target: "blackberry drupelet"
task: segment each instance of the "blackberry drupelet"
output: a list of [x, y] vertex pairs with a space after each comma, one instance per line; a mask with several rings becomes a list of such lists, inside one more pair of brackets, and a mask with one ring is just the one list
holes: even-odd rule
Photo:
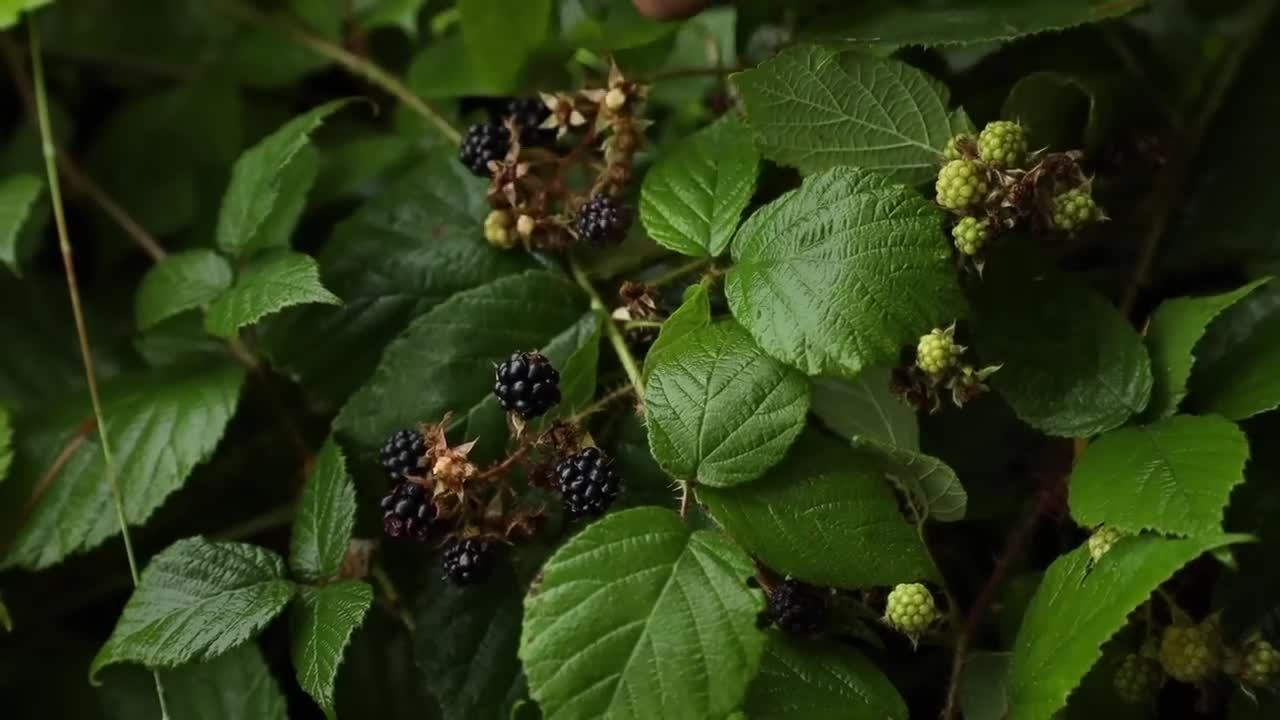
[[556, 479], [567, 515], [573, 518], [602, 516], [620, 492], [621, 480], [614, 469], [612, 460], [594, 447], [589, 447], [561, 461], [556, 468]]
[[812, 636], [822, 633], [825, 629], [830, 615], [825, 598], [817, 588], [797, 580], [789, 579], [775, 585], [767, 594], [769, 618], [781, 629], [790, 634], [804, 636]]
[[513, 118], [520, 130], [520, 138], [522, 145], [530, 147], [552, 147], [556, 141], [556, 131], [552, 129], [543, 129], [539, 127], [550, 115], [550, 110], [541, 99], [535, 97], [514, 99], [508, 102], [505, 111], [507, 115]]
[[426, 488], [422, 485], [411, 480], [405, 480], [390, 491], [381, 501], [381, 507], [383, 511], [383, 526], [387, 537], [409, 539], [421, 542], [427, 540], [435, 518], [436, 508]]
[[491, 177], [491, 172], [488, 166], [490, 161], [502, 160], [506, 155], [510, 147], [510, 131], [500, 123], [491, 121], [470, 126], [464, 135], [459, 152], [459, 159], [475, 175], [481, 177]]
[[390, 479], [396, 484], [408, 477], [424, 477], [426, 473], [425, 466], [426, 449], [424, 436], [419, 430], [406, 428], [393, 433], [380, 450], [380, 460]]
[[581, 240], [595, 246], [601, 246], [620, 243], [624, 240], [630, 223], [630, 214], [611, 196], [605, 193], [596, 193], [577, 213], [575, 227]]
[[446, 543], [443, 550], [443, 567], [446, 578], [454, 584], [460, 586], [480, 583], [487, 579], [493, 570], [494, 560], [494, 550], [490, 542], [479, 538], [451, 538]]
[[536, 352], [517, 352], [497, 368], [494, 392], [503, 410], [515, 413], [526, 420], [541, 416], [560, 401], [559, 374], [546, 357]]

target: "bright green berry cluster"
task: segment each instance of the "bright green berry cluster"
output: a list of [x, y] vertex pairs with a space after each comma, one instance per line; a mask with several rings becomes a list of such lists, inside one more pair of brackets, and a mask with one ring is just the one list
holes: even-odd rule
[[1116, 693], [1124, 701], [1131, 704], [1142, 704], [1150, 702], [1163, 681], [1163, 675], [1158, 664], [1138, 654], [1131, 653], [1124, 658], [1117, 670], [1113, 682]]
[[1053, 200], [1052, 217], [1053, 226], [1057, 229], [1070, 232], [1078, 229], [1087, 224], [1101, 219], [1102, 213], [1089, 192], [1083, 189], [1073, 189], [1057, 195]]
[[927, 587], [919, 583], [906, 583], [895, 586], [888, 596], [884, 619], [891, 626], [912, 637], [918, 636], [932, 625], [939, 616], [933, 598]]
[[1001, 169], [1019, 167], [1025, 161], [1028, 149], [1028, 142], [1025, 130], [1020, 124], [1010, 121], [994, 121], [987, 124], [980, 134], [977, 141], [979, 158], [990, 166]]
[[970, 216], [962, 217], [952, 230], [955, 247], [963, 254], [969, 256], [977, 255], [990, 239], [991, 235], [990, 221]]
[[954, 343], [954, 327], [944, 329], [935, 329], [920, 338], [917, 346], [916, 365], [931, 376], [940, 376], [955, 366], [959, 357], [964, 353], [965, 347]]
[[1270, 643], [1264, 639], [1256, 637], [1249, 640], [1245, 645], [1240, 674], [1241, 681], [1248, 685], [1256, 687], [1270, 687], [1280, 680], [1280, 652]]
[[977, 163], [964, 159], [949, 161], [940, 171], [935, 185], [937, 202], [943, 207], [954, 210], [962, 210], [981, 201], [988, 191], [989, 187], [982, 168]]
[[964, 156], [960, 149], [960, 144], [967, 144], [975, 142], [971, 135], [962, 133], [949, 139], [944, 148], [943, 152], [943, 156], [946, 161], [952, 161], [962, 159]]
[[1159, 654], [1160, 663], [1165, 673], [1177, 680], [1188, 683], [1197, 684], [1208, 680], [1220, 668], [1222, 652], [1218, 635], [1212, 626], [1206, 623], [1198, 626], [1180, 626], [1176, 625], [1166, 628], [1161, 639]]
[[1087, 544], [1092, 561], [1096, 563], [1125, 535], [1122, 531], [1108, 526], [1100, 526], [1088, 538]]

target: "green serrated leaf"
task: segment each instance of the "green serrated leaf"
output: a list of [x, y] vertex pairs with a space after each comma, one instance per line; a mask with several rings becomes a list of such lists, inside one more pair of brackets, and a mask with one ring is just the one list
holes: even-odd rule
[[904, 4], [884, 2], [823, 14], [820, 26], [814, 28], [816, 32], [831, 33], [851, 41], [893, 46], [918, 45], [928, 47], [943, 45], [965, 45], [1007, 40], [1026, 35], [1064, 29], [1124, 15], [1142, 6], [1144, 0], [1039, 0], [1031, 4], [1017, 0], [962, 0], [941, 5]]
[[680, 23], [660, 22], [641, 15], [633, 3], [600, 2], [596, 0], [562, 0], [558, 3], [561, 32], [568, 43], [602, 53], [641, 47], [661, 40], [676, 29]]
[[651, 449], [659, 464], [675, 478], [713, 487], [729, 487], [755, 479], [780, 460], [806, 424], [810, 391], [803, 375], [764, 354], [747, 333], [734, 322], [724, 322], [694, 331], [668, 346], [646, 384], [646, 417]]
[[[471, 175], [457, 160], [455, 150], [432, 152], [423, 166], [399, 179], [340, 225], [318, 256], [324, 284], [345, 301], [341, 307], [312, 305], [289, 310], [265, 320], [258, 328], [272, 364], [289, 372], [313, 393], [320, 393], [338, 405], [371, 374], [385, 345], [414, 319], [455, 294], [533, 266], [525, 253], [504, 253], [483, 242], [481, 224], [489, 209], [481, 180]], [[343, 353], [316, 353], [318, 344], [341, 346]]]
[[733, 76], [734, 84], [741, 93], [750, 127], [757, 135], [764, 156], [808, 174], [848, 164], [873, 171], [900, 183], [921, 183], [934, 177], [941, 162], [941, 150], [952, 136], [973, 129], [964, 111], [948, 109], [949, 95], [945, 86], [917, 69], [897, 60], [873, 57], [845, 48], [799, 45], [783, 51], [757, 68]]
[[351, 538], [356, 507], [355, 493], [340, 446], [330, 438], [320, 450], [305, 484], [293, 525], [289, 557], [290, 568], [298, 578], [308, 581], [326, 581], [337, 575]]
[[527, 0], [513, 4], [505, 0], [459, 0], [456, 7], [460, 10], [463, 41], [473, 69], [491, 85], [508, 90], [514, 89], [525, 65], [534, 51], [545, 42], [551, 28], [552, 0]]
[[910, 406], [896, 398], [890, 389], [892, 367], [887, 366], [867, 368], [851, 379], [823, 377], [811, 378], [813, 413], [832, 431], [846, 438], [866, 438], [909, 451], [919, 450], [919, 429], [915, 412]]
[[[0, 180], [0, 261], [6, 265], [16, 274], [21, 275], [17, 246], [19, 235], [31, 209], [43, 188], [43, 183], [35, 175], [19, 174]], [[4, 26], [4, 10], [0, 7], [0, 27]]]
[[1123, 538], [1094, 565], [1086, 548], [1082, 546], [1054, 561], [1027, 611], [1016, 641], [1008, 680], [1009, 716], [1025, 720], [1047, 720], [1066, 703], [1068, 696], [1101, 655], [1101, 645], [1124, 625], [1129, 614], [1178, 569], [1207, 551], [1246, 540], [1248, 536], [1220, 535], [1171, 540], [1152, 535]]
[[755, 212], [741, 228], [733, 244], [734, 267], [727, 273], [726, 292], [732, 312], [767, 353], [810, 374], [853, 376], [869, 367], [895, 362], [902, 348], [933, 327], [949, 324], [965, 312], [939, 209], [918, 194], [870, 172], [853, 168], [836, 168], [807, 178], [802, 186]]
[[[483, 412], [484, 406], [497, 404], [492, 396], [493, 366], [512, 353], [550, 347], [561, 336], [576, 337], [594, 321], [583, 314], [588, 310], [585, 296], [562, 276], [539, 270], [505, 278], [456, 295], [414, 321], [406, 331], [388, 346], [374, 375], [345, 405], [335, 422], [335, 428], [362, 448], [378, 447], [389, 429], [438, 419], [448, 411], [462, 418], [472, 411]], [[577, 346], [559, 342], [560, 351], [549, 355], [555, 364], [562, 365]]]
[[313, 303], [340, 305], [342, 301], [326, 289], [320, 282], [318, 264], [310, 256], [290, 251], [276, 251], [255, 259], [241, 273], [234, 285], [219, 295], [210, 303], [204, 325], [211, 334], [223, 337], [233, 336], [240, 328], [254, 323], [266, 316], [291, 306]]
[[172, 667], [192, 661], [212, 659], [246, 642], [282, 611], [295, 592], [295, 586], [285, 578], [285, 562], [270, 550], [246, 543], [212, 542], [200, 536], [178, 541], [150, 560], [112, 633], [90, 665], [91, 678], [110, 663], [135, 662], [150, 667]]
[[1155, 530], [1164, 534], [1202, 535], [1222, 532], [1223, 513], [1233, 488], [1244, 481], [1244, 468], [1250, 452], [1246, 436], [1235, 424], [1220, 417], [1179, 415], [1143, 427], [1127, 427], [1105, 434], [1090, 444], [1075, 465], [1069, 486], [1071, 513], [1081, 525], [1092, 526], [1103, 524], [1126, 531]]
[[760, 594], [745, 586], [753, 571], [750, 559], [724, 537], [711, 531], [690, 531], [675, 512], [654, 508], [639, 508], [608, 515], [569, 540], [544, 566], [541, 581], [528, 594], [520, 650], [531, 692], [548, 720], [589, 717], [641, 720], [660, 718], [699, 720], [726, 716], [737, 706], [760, 661], [765, 637], [754, 624], [762, 605]]
[[0, 405], [0, 484], [6, 479], [13, 459], [13, 450], [12, 446], [13, 432], [12, 422], [8, 410]]
[[[211, 660], [186, 664], [160, 673], [170, 716], [179, 720], [287, 720], [286, 701], [259, 649], [252, 643], [246, 643]], [[108, 716], [117, 720], [130, 720], [147, 717], [160, 717], [155, 679], [140, 667], [110, 667], [103, 671], [103, 704]]]
[[1010, 90], [1002, 109], [1001, 116], [1024, 124], [1030, 147], [1062, 149], [1082, 146], [1091, 150], [1098, 147], [1106, 138], [1107, 123], [1112, 110], [1111, 96], [1098, 88], [1099, 82], [1073, 75], [1054, 72], [1036, 72], [1021, 78]]
[[643, 377], [647, 381], [658, 361], [669, 347], [688, 334], [711, 324], [711, 314], [709, 294], [705, 285], [700, 283], [687, 289], [680, 307], [675, 310], [662, 325], [658, 337], [645, 355]]
[[24, 11], [29, 11], [52, 3], [54, 0], [0, 0], [0, 30], [4, 30], [16, 25], [20, 14]]
[[1280, 361], [1280, 283], [1270, 283], [1226, 309], [1210, 326], [1203, 340], [1196, 347], [1197, 362], [1192, 373], [1189, 404], [1199, 412], [1219, 414], [1232, 420], [1242, 420], [1280, 406], [1280, 375], [1273, 371]]
[[971, 296], [976, 349], [983, 363], [1003, 365], [988, 381], [1023, 421], [1046, 434], [1065, 437], [1086, 437], [1115, 428], [1146, 407], [1153, 383], [1150, 360], [1137, 334], [1112, 305], [1095, 292], [1027, 258], [1001, 256], [988, 263], [982, 282], [975, 284]]
[[350, 102], [344, 99], [326, 103], [298, 116], [243, 153], [233, 167], [231, 180], [223, 200], [216, 231], [217, 246], [228, 254], [238, 257], [248, 254], [255, 249], [255, 238], [279, 204], [290, 205], [298, 202], [296, 195], [299, 189], [304, 195], [309, 186], [302, 188], [295, 182], [286, 183], [288, 167], [308, 145], [310, 133], [318, 127], [326, 117]]
[[966, 658], [958, 692], [960, 708], [966, 720], [1003, 720], [1008, 717], [1007, 678], [1013, 653], [1005, 652], [975, 652]]
[[[210, 458], [235, 410], [244, 375], [242, 368], [229, 366], [199, 371], [180, 369], [153, 371], [144, 376], [124, 376], [103, 385], [102, 394], [125, 516], [130, 525], [140, 525], [186, 480], [195, 466]], [[51, 409], [47, 415], [32, 416], [19, 439], [25, 469], [2, 487], [1, 503], [19, 508], [41, 476], [68, 447], [70, 455], [10, 544], [2, 565], [39, 569], [55, 564], [70, 554], [93, 548], [119, 532], [118, 520], [110, 509], [112, 501], [97, 432], [81, 429], [93, 419], [87, 398], [77, 392], [74, 401]], [[83, 431], [89, 433], [83, 443], [77, 439]]]
[[1271, 279], [1265, 278], [1226, 293], [1211, 296], [1175, 298], [1163, 301], [1153, 314], [1147, 328], [1145, 340], [1152, 362], [1154, 381], [1150, 402], [1143, 415], [1144, 419], [1153, 420], [1173, 415], [1188, 391], [1186, 387], [1196, 360], [1194, 350], [1212, 321], [1222, 312]]
[[139, 330], [146, 330], [175, 315], [205, 305], [231, 286], [234, 274], [229, 263], [215, 251], [208, 249], [193, 249], [167, 256], [147, 271], [138, 290], [135, 301], [136, 324]]
[[755, 190], [759, 159], [750, 134], [736, 118], [728, 117], [676, 144], [666, 151], [645, 176], [640, 199], [640, 217], [649, 235], [659, 244], [682, 254], [698, 257], [720, 255], [726, 251], [745, 209]]
[[319, 587], [299, 587], [290, 625], [293, 664], [299, 684], [331, 718], [335, 717], [334, 706], [335, 680], [351, 635], [362, 622], [373, 600], [372, 588], [364, 581], [347, 580]]
[[561, 402], [549, 411], [540, 422], [542, 427], [557, 419], [571, 416], [590, 405], [594, 399], [597, 385], [601, 340], [605, 322], [611, 322], [601, 311], [587, 316], [579, 323], [585, 325], [585, 338], [573, 338], [570, 343], [574, 348], [560, 368]]
[[[432, 573], [414, 609], [415, 627], [413, 642], [422, 680], [440, 701], [445, 720], [463, 720], [506, 717], [514, 704], [528, 694], [517, 651], [519, 646], [522, 620], [522, 598], [529, 582], [519, 579], [510, 562], [503, 560], [481, 592], [452, 585], [438, 573]], [[524, 546], [519, 551], [538, 563], [548, 555], [542, 546]]]
[[803, 642], [786, 636], [777, 630], [768, 632], [769, 639], [759, 673], [751, 683], [744, 704], [752, 720], [847, 720], [854, 718], [885, 720], [908, 720], [908, 711], [905, 703], [893, 685], [871, 661], [855, 649], [832, 641]]
[[[713, 516], [741, 546], [772, 569], [818, 585], [852, 589], [933, 578], [934, 571], [915, 527], [905, 518], [876, 458], [812, 429], [801, 436], [788, 455], [765, 476], [747, 484], [725, 489], [698, 487], [697, 494]], [[832, 553], [829, 548], [841, 548], [840, 553]]]
[[279, 177], [279, 194], [276, 202], [245, 247], [239, 252], [242, 257], [276, 249], [290, 248], [292, 235], [301, 217], [307, 202], [308, 195], [317, 178], [319, 170], [319, 152], [310, 145], [304, 145], [282, 170]]
[[886, 444], [871, 437], [854, 438], [854, 447], [860, 453], [868, 454], [876, 460], [888, 479], [909, 495], [916, 512], [921, 516], [944, 522], [964, 520], [968, 501], [967, 494], [954, 470], [941, 460], [920, 452]]

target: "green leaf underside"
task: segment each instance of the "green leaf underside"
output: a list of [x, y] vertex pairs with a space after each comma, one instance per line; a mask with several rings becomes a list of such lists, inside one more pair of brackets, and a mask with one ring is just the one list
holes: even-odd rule
[[726, 487], [754, 480], [782, 458], [806, 424], [810, 390], [803, 375], [764, 354], [747, 333], [734, 322], [724, 322], [693, 331], [667, 347], [664, 357], [655, 367], [646, 385], [646, 416], [651, 449], [656, 460], [672, 477], [714, 487]]
[[292, 659], [299, 684], [330, 717], [334, 717], [334, 691], [337, 674], [352, 633], [359, 627], [372, 603], [373, 595], [372, 588], [365, 581], [347, 580], [320, 587], [300, 587], [291, 617]]
[[854, 438], [854, 447], [860, 453], [869, 455], [877, 462], [888, 479], [910, 495], [913, 505], [921, 516], [944, 522], [964, 520], [968, 499], [967, 494], [954, 470], [941, 460], [917, 451], [892, 446], [871, 438]]
[[811, 375], [854, 376], [868, 367], [896, 362], [900, 350], [933, 327], [948, 324], [964, 313], [964, 302], [957, 283], [949, 245], [941, 231], [942, 215], [918, 194], [864, 170], [837, 168], [807, 178], [803, 185], [757, 211], [745, 222], [733, 244], [734, 268], [727, 273], [726, 292], [732, 312], [767, 353]]
[[1242, 420], [1280, 406], [1280, 374], [1275, 371], [1280, 365], [1280, 283], [1270, 283], [1226, 309], [1211, 325], [1208, 332], [1196, 349], [1198, 361], [1192, 373], [1190, 405], [1199, 412], [1215, 413], [1233, 420]]
[[1101, 655], [1101, 645], [1124, 625], [1129, 614], [1178, 569], [1206, 551], [1245, 540], [1247, 536], [1227, 535], [1204, 536], [1187, 539], [1167, 539], [1152, 535], [1123, 538], [1094, 565], [1084, 545], [1056, 560], [1050, 567], [1026, 614], [1016, 640], [1009, 678], [1009, 716], [1025, 720], [1047, 720], [1066, 703], [1068, 696]]
[[773, 570], [819, 585], [852, 589], [932, 578], [934, 573], [917, 531], [902, 515], [895, 497], [876, 458], [811, 429], [798, 439], [785, 459], [763, 477], [747, 484], [725, 489], [698, 487], [698, 498], [731, 537]]
[[299, 183], [284, 183], [288, 167], [309, 143], [309, 135], [331, 114], [351, 101], [336, 100], [317, 107], [293, 119], [242, 154], [233, 167], [231, 180], [223, 199], [216, 230], [216, 240], [219, 248], [234, 256], [244, 255], [253, 248], [255, 237], [279, 203], [289, 204], [298, 202], [294, 194], [300, 189], [304, 194], [309, 187], [300, 188]]
[[13, 458], [12, 442], [13, 438], [13, 428], [10, 413], [4, 407], [0, 405], [0, 483], [4, 482], [7, 477]]
[[110, 663], [135, 662], [150, 667], [171, 667], [191, 661], [211, 659], [249, 640], [282, 611], [296, 590], [293, 584], [284, 578], [284, 561], [269, 550], [245, 543], [211, 542], [200, 536], [178, 541], [151, 559], [109, 639], [94, 659], [90, 669], [91, 676]]
[[1143, 427], [1127, 427], [1105, 434], [1089, 445], [1077, 462], [1069, 484], [1071, 513], [1084, 526], [1104, 524], [1131, 532], [1149, 529], [1167, 534], [1200, 535], [1221, 532], [1223, 513], [1233, 488], [1244, 481], [1244, 468], [1249, 455], [1248, 439], [1235, 424], [1220, 417], [1178, 415]]
[[834, 34], [851, 41], [897, 46], [913, 45], [926, 46], [979, 44], [1013, 39], [1021, 36], [1064, 29], [1123, 15], [1144, 5], [1142, 0], [1039, 0], [1029, 3], [1022, 0], [965, 0], [936, 7], [882, 3], [848, 8], [823, 15], [821, 25], [812, 29], [817, 32]]
[[[527, 255], [502, 252], [481, 241], [481, 222], [489, 209], [484, 197], [484, 183], [469, 173], [452, 150], [431, 153], [423, 165], [394, 183], [339, 226], [318, 256], [324, 285], [345, 301], [341, 307], [315, 305], [292, 308], [264, 320], [259, 330], [273, 364], [290, 372], [305, 386], [340, 402], [371, 374], [385, 345], [411, 321], [455, 294], [532, 267]], [[319, 344], [343, 347], [343, 353], [316, 353]]]
[[135, 306], [136, 323], [139, 330], [146, 330], [173, 316], [202, 306], [211, 301], [232, 285], [233, 273], [231, 266], [221, 255], [211, 249], [194, 249], [167, 256], [147, 271], [137, 292]]
[[[374, 375], [344, 406], [334, 426], [363, 449], [378, 447], [390, 430], [423, 421], [434, 421], [450, 410], [461, 417], [488, 404], [498, 407], [492, 393], [494, 366], [515, 351], [545, 348], [561, 336], [576, 336], [587, 309], [586, 296], [560, 275], [531, 270], [459, 294], [414, 321], [406, 331], [388, 346]], [[563, 363], [574, 348], [565, 349], [553, 362]]]
[[694, 257], [722, 255], [727, 249], [743, 213], [755, 189], [759, 158], [750, 134], [736, 118], [728, 117], [686, 139], [668, 150], [645, 176], [640, 201], [640, 217], [651, 239], [670, 250]]
[[330, 438], [321, 449], [304, 487], [292, 530], [289, 560], [291, 571], [301, 579], [311, 581], [329, 580], [337, 575], [351, 538], [356, 508], [355, 491], [347, 471], [345, 459], [339, 446]]
[[932, 178], [941, 163], [941, 150], [953, 135], [971, 130], [971, 124], [962, 110], [949, 111], [947, 88], [915, 68], [896, 60], [877, 58], [854, 51], [814, 45], [800, 45], [785, 50], [754, 69], [733, 76], [734, 84], [741, 93], [750, 127], [756, 133], [763, 156], [810, 174], [843, 164], [873, 170], [902, 183], [920, 183]]
[[1047, 434], [1064, 437], [1086, 437], [1115, 428], [1146, 406], [1153, 382], [1150, 361], [1139, 337], [1112, 305], [1095, 292], [1029, 260], [1004, 255], [988, 263], [982, 282], [975, 285], [970, 298], [973, 310], [974, 346], [982, 363], [1003, 363], [1003, 367], [988, 380], [1023, 421]]
[[688, 334], [711, 324], [710, 300], [706, 285], [698, 284], [687, 289], [681, 305], [663, 323], [657, 338], [645, 356], [643, 374], [646, 381], [652, 373], [653, 369], [669, 347]]
[[864, 369], [852, 379], [821, 377], [811, 378], [813, 412], [829, 429], [845, 438], [862, 438], [876, 441], [905, 450], [914, 451], [919, 449], [919, 429], [914, 409], [891, 394], [890, 385], [892, 368], [887, 366]]
[[311, 303], [341, 305], [341, 300], [323, 287], [320, 281], [318, 267], [314, 259], [304, 254], [288, 251], [276, 251], [256, 259], [242, 272], [234, 285], [220, 295], [210, 304], [205, 321], [206, 329], [213, 334], [227, 338], [243, 327], [290, 306]]
[[[170, 716], [178, 720], [287, 720], [286, 701], [258, 648], [254, 643], [246, 643], [211, 660], [184, 664], [177, 668], [160, 672]], [[160, 717], [154, 677], [144, 669], [134, 666], [106, 668], [101, 675], [104, 686], [104, 704], [110, 717], [120, 719]]]
[[[43, 186], [39, 178], [33, 175], [19, 174], [0, 180], [0, 263], [4, 263], [16, 274], [20, 274], [17, 244], [20, 232]], [[4, 10], [0, 8], [0, 25], [4, 24]]]
[[593, 524], [567, 542], [543, 568], [542, 581], [527, 595], [520, 651], [532, 694], [549, 720], [585, 718], [702, 720], [727, 716], [738, 705], [759, 664], [766, 637], [755, 627], [762, 596], [745, 585], [754, 570], [748, 557], [719, 534], [708, 531], [691, 532], [674, 512], [655, 508], [640, 508], [612, 514]]
[[582, 337], [573, 337], [569, 344], [575, 349], [559, 367], [561, 377], [560, 386], [562, 397], [561, 402], [546, 413], [540, 421], [540, 426], [544, 427], [554, 420], [571, 416], [590, 405], [594, 399], [597, 384], [601, 339], [605, 322], [611, 322], [602, 312], [596, 312], [581, 319], [576, 327], [581, 331], [574, 334]]
[[893, 685], [875, 665], [857, 650], [832, 641], [805, 641], [795, 639], [776, 630], [770, 631], [760, 671], [750, 684], [743, 706], [753, 720], [908, 720], [908, 711], [905, 703]]
[[[235, 408], [245, 373], [238, 367], [229, 366], [212, 370], [157, 372], [146, 378], [126, 377], [103, 385], [103, 400], [126, 518], [130, 525], [139, 525], [185, 482], [194, 467], [211, 457]], [[52, 565], [72, 553], [92, 548], [119, 532], [99, 440], [93, 432], [72, 453], [12, 541], [3, 565], [39, 569]], [[86, 398], [77, 397], [74, 403], [57, 410], [51, 417], [31, 422], [32, 472], [43, 473], [75, 438], [91, 414]], [[38, 478], [16, 477], [5, 485], [5, 502], [20, 504]]]
[[1187, 393], [1187, 384], [1196, 360], [1194, 350], [1212, 321], [1222, 312], [1271, 279], [1265, 278], [1229, 292], [1211, 296], [1174, 298], [1164, 301], [1153, 313], [1145, 335], [1145, 341], [1151, 357], [1154, 379], [1150, 403], [1144, 414], [1147, 419], [1159, 419], [1173, 414]]

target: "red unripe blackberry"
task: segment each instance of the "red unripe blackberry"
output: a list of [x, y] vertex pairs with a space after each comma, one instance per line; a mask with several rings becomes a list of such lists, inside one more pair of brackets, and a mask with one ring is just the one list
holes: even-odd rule
[[829, 616], [826, 600], [817, 588], [797, 580], [789, 579], [777, 584], [767, 592], [768, 615], [779, 628], [790, 634], [804, 636], [811, 636], [819, 634], [825, 630]]
[[541, 416], [560, 401], [559, 374], [548, 358], [537, 352], [517, 352], [497, 368], [494, 392], [502, 408], [509, 412], [514, 412], [526, 420]]
[[560, 491], [566, 513], [571, 518], [602, 516], [621, 490], [621, 480], [614, 468], [612, 460], [594, 447], [589, 447], [561, 461], [555, 469], [556, 481]]
[[399, 483], [407, 477], [423, 478], [426, 474], [425, 465], [426, 448], [424, 435], [416, 429], [402, 429], [392, 434], [380, 450], [380, 461], [393, 483]]
[[421, 542], [428, 539], [435, 517], [436, 509], [425, 487], [417, 482], [407, 480], [402, 482], [385, 495], [381, 502], [384, 531], [388, 537], [409, 539]]
[[450, 538], [444, 545], [442, 563], [446, 579], [459, 586], [480, 583], [487, 579], [493, 570], [495, 554], [492, 542], [479, 538]]

